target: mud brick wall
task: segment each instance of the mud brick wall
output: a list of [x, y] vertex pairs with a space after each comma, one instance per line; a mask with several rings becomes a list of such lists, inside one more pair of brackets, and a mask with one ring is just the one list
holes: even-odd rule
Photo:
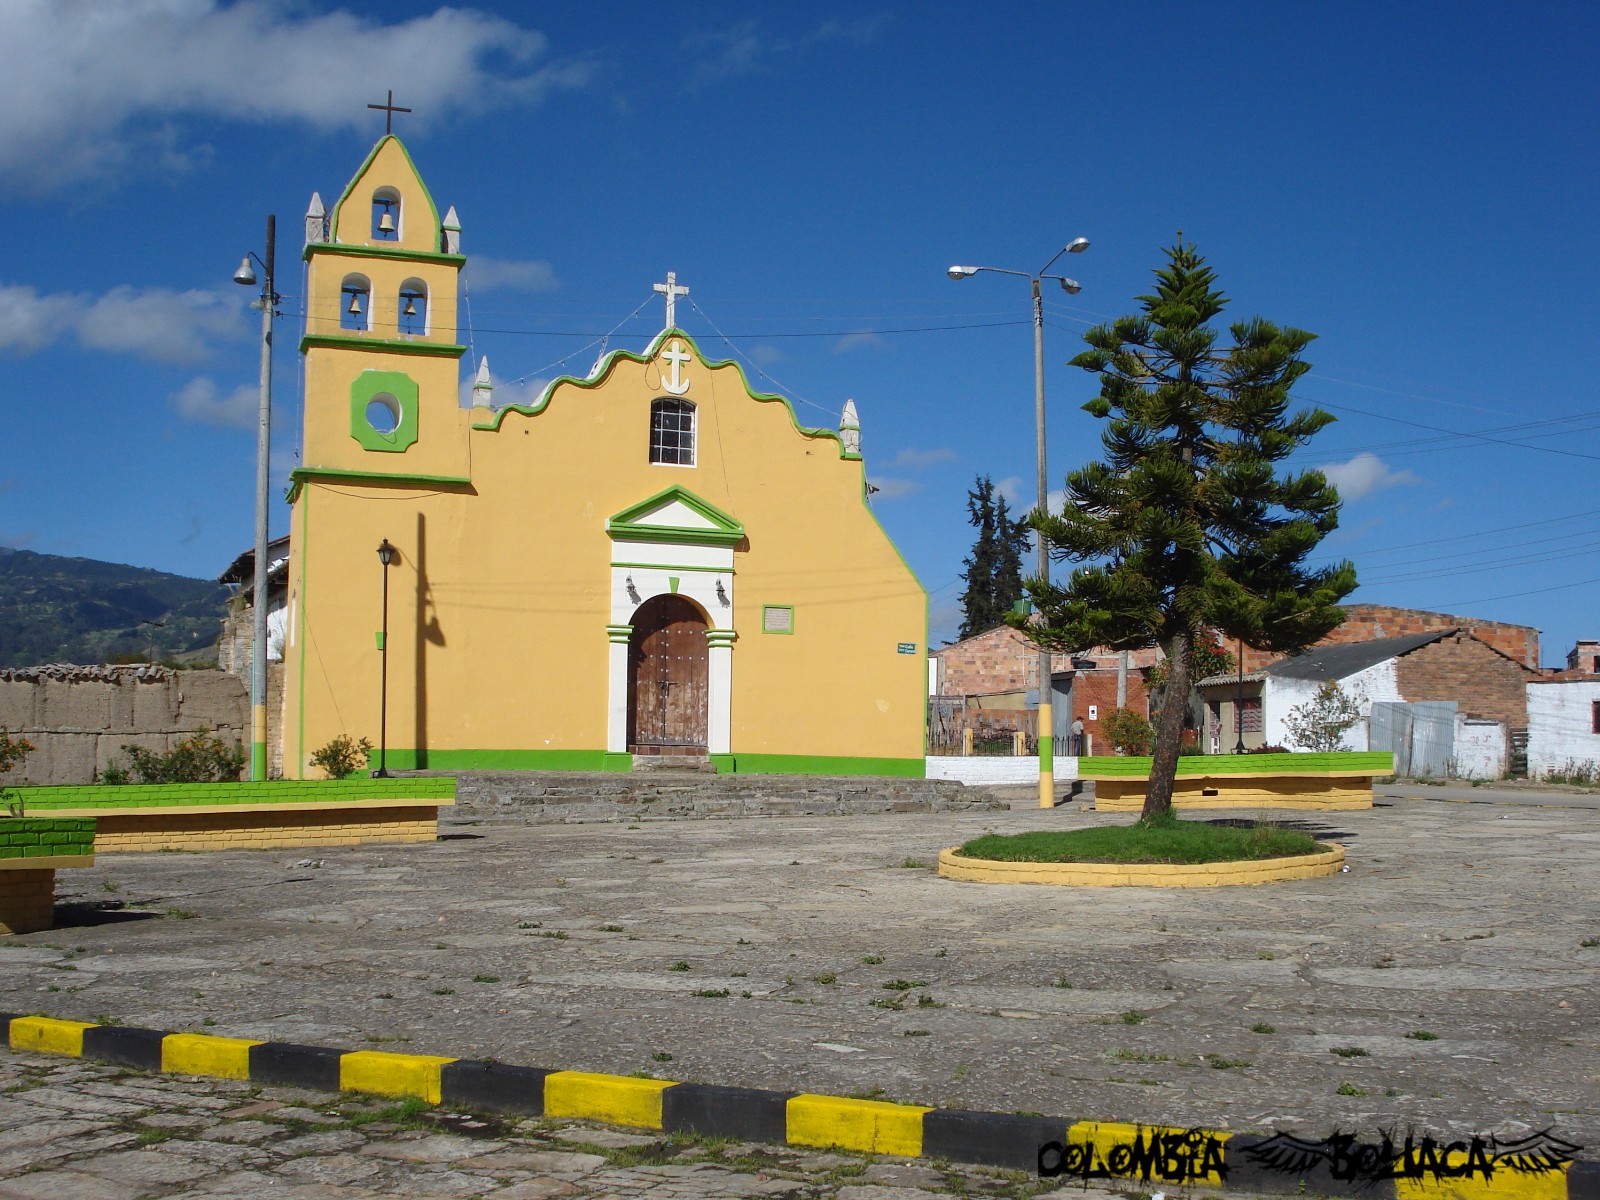
[[[121, 747], [129, 742], [161, 753], [205, 727], [213, 730], [226, 741], [248, 744], [250, 737], [248, 682], [216, 670], [179, 671], [157, 666], [52, 666], [0, 670], [0, 728], [23, 735], [36, 750], [4, 777], [4, 784], [71, 785], [91, 783], [112, 759], [127, 759]], [[269, 717], [281, 712], [281, 702], [275, 705], [269, 700]], [[269, 729], [275, 736], [277, 721], [269, 719]]]
[[1397, 660], [1397, 681], [1400, 694], [1408, 702], [1431, 700], [1455, 700], [1463, 716], [1497, 720], [1512, 728], [1527, 727], [1526, 681], [1534, 676], [1517, 662], [1475, 637], [1464, 632], [1425, 646]]

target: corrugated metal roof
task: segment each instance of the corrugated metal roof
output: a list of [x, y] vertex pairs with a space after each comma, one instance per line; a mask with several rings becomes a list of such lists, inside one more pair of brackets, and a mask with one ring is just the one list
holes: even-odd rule
[[1280, 660], [1264, 668], [1267, 676], [1321, 681], [1343, 679], [1384, 661], [1400, 657], [1424, 646], [1458, 633], [1459, 629], [1452, 627], [1423, 633], [1315, 648], [1304, 653]]

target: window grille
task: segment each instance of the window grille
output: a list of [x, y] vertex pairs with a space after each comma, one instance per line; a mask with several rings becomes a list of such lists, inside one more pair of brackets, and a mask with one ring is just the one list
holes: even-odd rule
[[1244, 698], [1236, 701], [1236, 732], [1245, 733], [1260, 733], [1263, 729], [1262, 702], [1260, 698]]
[[651, 412], [650, 462], [656, 464], [695, 466], [695, 406], [687, 401], [673, 400], [658, 400], [653, 402]]

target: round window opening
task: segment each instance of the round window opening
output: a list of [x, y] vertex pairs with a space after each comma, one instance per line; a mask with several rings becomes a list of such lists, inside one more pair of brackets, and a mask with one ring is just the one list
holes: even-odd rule
[[385, 436], [394, 434], [400, 424], [401, 414], [399, 402], [394, 396], [388, 393], [379, 393], [368, 402], [365, 413], [367, 422], [375, 432]]

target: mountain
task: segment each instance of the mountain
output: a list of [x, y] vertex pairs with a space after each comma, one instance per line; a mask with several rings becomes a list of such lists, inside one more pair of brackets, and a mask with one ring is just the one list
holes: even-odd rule
[[208, 665], [215, 662], [215, 648], [230, 591], [219, 584], [144, 568], [0, 547], [0, 667], [31, 666], [57, 662], [84, 664], [145, 659], [153, 649], [157, 661], [177, 661], [187, 665]]

